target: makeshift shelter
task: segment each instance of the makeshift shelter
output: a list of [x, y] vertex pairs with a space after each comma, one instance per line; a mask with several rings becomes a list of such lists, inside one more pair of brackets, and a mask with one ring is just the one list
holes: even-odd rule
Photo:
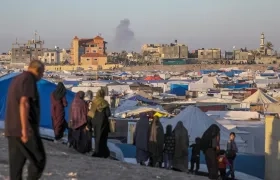
[[[162, 122], [163, 127], [166, 128], [166, 126], [170, 124], [174, 128], [179, 121], [182, 121], [189, 134], [190, 142], [194, 142], [196, 137], [201, 137], [208, 127], [213, 124], [217, 124], [220, 128], [221, 132], [221, 140], [220, 145], [221, 143], [221, 148], [226, 148], [226, 144], [227, 144], [230, 132], [230, 131], [210, 117], [208, 116], [198, 108], [194, 106], [188, 106], [188, 107], [179, 113], [178, 115], [171, 119], [164, 119]], [[236, 138], [236, 142], [238, 146], [240, 151], [242, 152], [246, 151], [246, 144], [242, 139], [241, 137], [237, 135]]]
[[144, 80], [149, 81], [162, 80], [163, 80], [160, 76], [156, 75], [152, 76], [146, 76], [144, 79]]
[[156, 105], [159, 103], [154, 102], [156, 101], [150, 100], [142, 96], [138, 95], [135, 95], [127, 99], [130, 100], [139, 101], [144, 103], [147, 104], [152, 105]]
[[263, 111], [265, 110], [264, 106], [268, 104], [277, 103], [278, 101], [272, 97], [264, 93], [262, 90], [258, 89], [256, 92], [244, 100], [243, 99], [243, 103], [246, 107], [246, 108], [250, 107], [251, 111]]
[[[52, 129], [51, 113], [50, 106], [51, 108], [50, 101], [50, 97], [51, 93], [55, 90], [56, 86], [55, 84], [43, 79], [37, 83], [37, 85], [40, 97], [40, 105], [41, 109], [40, 116], [40, 127], [48, 128]], [[1, 121], [5, 120], [6, 107], [7, 95], [9, 86], [14, 77], [15, 77], [20, 73], [10, 73], [10, 74], [0, 77], [0, 119]], [[67, 90], [66, 98], [68, 102], [68, 106], [65, 111], [66, 119], [67, 121], [69, 112], [68, 110], [73, 99], [75, 94], [71, 91]]]

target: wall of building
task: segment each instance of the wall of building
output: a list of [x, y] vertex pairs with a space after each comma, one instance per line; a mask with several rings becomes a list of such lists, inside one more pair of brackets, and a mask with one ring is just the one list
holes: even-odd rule
[[198, 59], [221, 59], [221, 50], [219, 49], [199, 49], [198, 52]]
[[234, 51], [234, 59], [237, 60], [248, 60], [249, 58], [249, 53], [248, 52], [244, 52], [237, 50], [239, 51]]
[[159, 53], [160, 53], [162, 58], [188, 58], [188, 47], [184, 45], [176, 45], [174, 46], [163, 46], [159, 48]]
[[38, 59], [38, 56], [42, 56], [43, 54], [43, 48], [35, 48], [26, 46], [22, 46], [17, 48], [12, 48], [11, 59], [12, 62], [15, 63], [28, 63], [31, 61], [29, 60]]
[[81, 57], [81, 64], [84, 65], [100, 65], [102, 66], [106, 64], [107, 62], [107, 57]]
[[[63, 71], [61, 70], [71, 71], [80, 69], [89, 70], [87, 69], [97, 70], [98, 68], [98, 66], [96, 65], [46, 65], [45, 68], [46, 70], [51, 71]], [[102, 70], [108, 70], [116, 67], [120, 68], [124, 66], [117, 64], [107, 64], [105, 65], [101, 65]], [[29, 67], [28, 66], [24, 66], [25, 69]]]

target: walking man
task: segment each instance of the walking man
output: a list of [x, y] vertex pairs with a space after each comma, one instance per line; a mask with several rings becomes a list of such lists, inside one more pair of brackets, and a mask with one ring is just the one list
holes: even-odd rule
[[8, 139], [8, 143], [10, 172], [10, 180], [22, 180], [22, 173], [26, 160], [30, 161], [28, 169], [28, 180], [38, 180], [41, 176], [46, 164], [46, 156], [42, 140], [41, 140], [39, 131], [40, 117], [40, 111], [39, 96], [36, 83], [38, 81], [43, 77], [44, 69], [44, 64], [38, 60], [32, 60], [29, 65], [28, 70], [17, 76], [13, 79], [8, 89], [7, 104], [5, 124], [5, 135]]

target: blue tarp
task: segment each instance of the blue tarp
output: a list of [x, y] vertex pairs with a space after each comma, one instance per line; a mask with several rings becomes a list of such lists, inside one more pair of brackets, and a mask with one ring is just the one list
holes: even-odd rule
[[[246, 154], [238, 154], [235, 161], [235, 170], [253, 176], [263, 179], [264, 178], [265, 160], [264, 156], [263, 155], [261, 156]], [[136, 150], [135, 146], [127, 144], [116, 144], [122, 151], [125, 158], [135, 158], [136, 154]], [[205, 164], [205, 158], [203, 153], [201, 153], [200, 163]], [[191, 155], [191, 149], [189, 149], [189, 155]]]
[[174, 94], [178, 96], [185, 96], [186, 94], [187, 89], [188, 91], [188, 85], [186, 84], [171, 84], [170, 87], [170, 94]]
[[[51, 93], [55, 90], [56, 86], [55, 84], [43, 79], [37, 83], [37, 85], [40, 97], [40, 106], [41, 110], [40, 115], [40, 126], [46, 128], [52, 128], [51, 114], [50, 107], [50, 97]], [[13, 78], [19, 74], [20, 73], [12, 73], [5, 76], [1, 77], [0, 78], [0, 120], [4, 120], [5, 118], [6, 106], [7, 94], [9, 86]], [[68, 106], [65, 110], [66, 120], [68, 120], [68, 109], [70, 105], [71, 104], [75, 94], [71, 91], [67, 90], [66, 98], [68, 102]]]
[[133, 96], [129, 98], [128, 99], [128, 100], [141, 101], [147, 104], [151, 105], [155, 105], [159, 104], [155, 102], [146, 98], [139, 95], [134, 95], [136, 96]]

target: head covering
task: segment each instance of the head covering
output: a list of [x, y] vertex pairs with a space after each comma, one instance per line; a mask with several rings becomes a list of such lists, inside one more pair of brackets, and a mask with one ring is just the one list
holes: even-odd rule
[[70, 128], [76, 129], [80, 127], [86, 123], [87, 121], [87, 107], [86, 103], [83, 99], [85, 94], [83, 91], [78, 91], [80, 92], [77, 92], [71, 106], [71, 115], [70, 113], [72, 127]]
[[149, 141], [152, 142], [157, 142], [157, 138], [158, 128], [162, 128], [163, 130], [163, 128], [158, 116], [154, 116], [154, 118], [152, 122], [150, 134], [150, 138]]
[[213, 138], [217, 137], [220, 133], [220, 129], [218, 125], [214, 124], [212, 124], [203, 134], [200, 142], [201, 146], [201, 150], [204, 151], [208, 148], [209, 148], [210, 145], [213, 139]]
[[109, 107], [109, 103], [104, 99], [105, 95], [105, 91], [102, 89], [100, 89], [96, 94], [96, 96], [92, 103], [90, 111], [88, 112], [88, 116], [92, 118], [96, 117], [95, 116], [95, 112], [97, 111], [102, 112], [102, 110], [108, 107]]
[[179, 121], [176, 125], [173, 132], [174, 132], [175, 136], [175, 152], [174, 156], [177, 157], [181, 157], [187, 154], [188, 154], [189, 138], [187, 129], [184, 126], [182, 121]]
[[179, 121], [176, 125], [174, 129], [175, 136], [179, 137], [180, 136], [187, 137], [188, 139], [188, 131], [187, 130], [184, 126], [182, 121]]
[[164, 133], [168, 136], [171, 136], [172, 134], [172, 125], [168, 124], [170, 125], [167, 125], [166, 129], [166, 133]]
[[92, 101], [93, 97], [93, 92], [90, 90], [88, 90], [85, 94], [85, 101]]
[[67, 91], [63, 83], [61, 82], [58, 83], [56, 88], [53, 92], [54, 99], [59, 100], [60, 100], [66, 95], [66, 91]]

